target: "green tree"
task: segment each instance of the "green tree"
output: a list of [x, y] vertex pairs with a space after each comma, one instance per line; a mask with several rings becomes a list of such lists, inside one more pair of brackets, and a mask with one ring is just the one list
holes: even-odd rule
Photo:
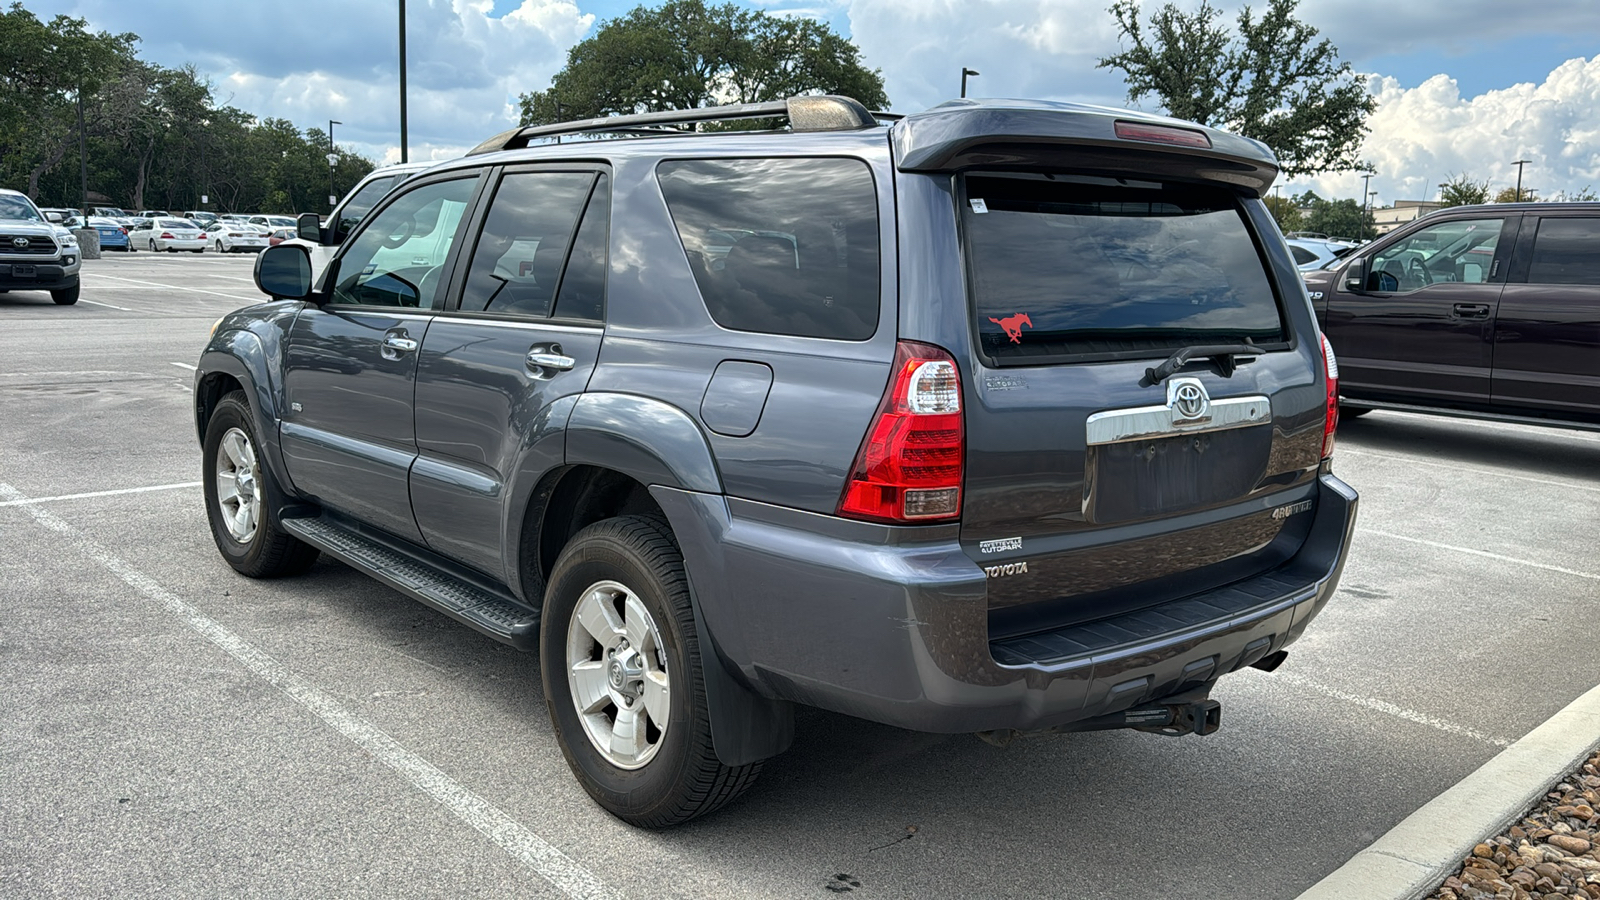
[[671, 0], [658, 8], [637, 7], [627, 15], [604, 23], [596, 34], [571, 48], [567, 63], [545, 90], [521, 94], [521, 124], [543, 124], [584, 118], [706, 106], [722, 103], [755, 103], [809, 93], [831, 93], [852, 96], [874, 110], [888, 107], [881, 71], [862, 66], [856, 46], [824, 24], [804, 17], [781, 17], [728, 4], [710, 7], [702, 0]]
[[1354, 199], [1326, 200], [1318, 198], [1311, 206], [1304, 220], [1306, 230], [1326, 234], [1332, 237], [1352, 238], [1358, 240], [1365, 240], [1377, 237], [1370, 212], [1357, 203]]
[[1302, 214], [1294, 198], [1286, 198], [1269, 194], [1263, 201], [1277, 223], [1280, 230], [1286, 234], [1296, 231], [1304, 230]]
[[0, 13], [0, 180], [26, 180], [28, 195], [38, 198], [41, 177], [60, 162], [78, 142], [76, 104], [80, 96], [86, 99], [119, 73], [123, 65], [133, 58], [137, 35], [88, 32], [86, 20], [59, 15], [46, 24], [16, 2]]
[[1497, 192], [1493, 199], [1493, 203], [1534, 202], [1539, 202], [1542, 198], [1538, 197], [1535, 191], [1530, 188], [1522, 188], [1519, 193], [1517, 187], [1507, 187]]
[[1139, 0], [1116, 0], [1108, 10], [1117, 19], [1124, 50], [1098, 61], [1098, 66], [1125, 72], [1130, 102], [1153, 94], [1170, 115], [1258, 139], [1274, 151], [1285, 174], [1293, 176], [1361, 169], [1358, 150], [1367, 132], [1366, 119], [1377, 107], [1362, 76], [1354, 74], [1328, 39], [1316, 40], [1318, 30], [1293, 16], [1299, 0], [1271, 0], [1259, 18], [1248, 5], [1239, 14], [1236, 36], [1218, 22], [1222, 12], [1205, 0], [1190, 14], [1169, 1], [1150, 16], [1148, 34], [1141, 22]]
[[1548, 202], [1592, 202], [1600, 199], [1600, 195], [1597, 195], [1589, 184], [1574, 192], [1560, 191], [1548, 198]]
[[1489, 201], [1489, 184], [1487, 180], [1478, 182], [1463, 173], [1452, 177], [1441, 186], [1440, 201], [1444, 207], [1483, 204]]

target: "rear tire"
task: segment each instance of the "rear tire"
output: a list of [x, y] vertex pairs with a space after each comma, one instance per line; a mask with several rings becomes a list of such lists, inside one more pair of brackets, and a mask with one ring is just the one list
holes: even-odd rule
[[553, 730], [575, 777], [597, 803], [627, 823], [646, 828], [671, 827], [720, 808], [752, 786], [762, 765], [724, 766], [713, 751], [700, 648], [682, 556], [667, 524], [656, 517], [627, 516], [594, 523], [573, 536], [554, 566], [544, 598], [540, 643], [540, 666]]
[[50, 293], [53, 302], [58, 305], [72, 305], [77, 303], [79, 298], [81, 288], [81, 284], [74, 284], [69, 287], [60, 289], [51, 290]]
[[221, 399], [208, 422], [203, 449], [203, 479], [206, 509], [215, 542], [224, 558], [237, 571], [252, 578], [269, 578], [300, 574], [310, 567], [319, 555], [318, 549], [298, 540], [280, 527], [275, 510], [267, 498], [276, 494], [271, 472], [261, 459], [262, 450], [245, 393], [237, 390]]

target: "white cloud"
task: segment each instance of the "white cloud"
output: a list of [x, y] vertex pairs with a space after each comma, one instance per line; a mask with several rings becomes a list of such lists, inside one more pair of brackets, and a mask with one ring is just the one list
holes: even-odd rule
[[[1371, 184], [1384, 206], [1396, 199], [1431, 199], [1439, 193], [1437, 185], [1460, 173], [1478, 181], [1489, 180], [1495, 190], [1516, 184], [1515, 159], [1530, 160], [1523, 173], [1523, 187], [1535, 189], [1543, 196], [1600, 185], [1600, 125], [1593, 116], [1600, 103], [1600, 55], [1590, 59], [1572, 59], [1560, 65], [1540, 84], [1523, 83], [1471, 97], [1462, 97], [1453, 79], [1440, 74], [1409, 90], [1390, 78], [1375, 78], [1372, 91], [1380, 103], [1362, 152], [1378, 171]], [[1361, 191], [1360, 175], [1346, 174], [1315, 179], [1313, 184], [1323, 196], [1358, 196]]]

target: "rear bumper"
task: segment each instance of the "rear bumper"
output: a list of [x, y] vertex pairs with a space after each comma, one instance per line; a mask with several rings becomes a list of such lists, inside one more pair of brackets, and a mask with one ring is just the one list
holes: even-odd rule
[[1295, 557], [1263, 575], [1171, 603], [1055, 632], [990, 642], [985, 575], [960, 549], [954, 525], [922, 529], [873, 526], [710, 495], [654, 488], [679, 537], [707, 635], [730, 671], [761, 695], [810, 705], [918, 731], [943, 732], [1044, 729], [1105, 715], [1208, 684], [1290, 644], [1334, 593], [1347, 555], [1358, 502], [1354, 491], [1334, 476], [1322, 476], [1311, 533]]

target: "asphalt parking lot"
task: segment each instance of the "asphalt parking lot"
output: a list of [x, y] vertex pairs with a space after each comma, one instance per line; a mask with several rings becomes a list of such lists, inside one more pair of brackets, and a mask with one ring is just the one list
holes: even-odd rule
[[0, 728], [0, 896], [826, 897], [1292, 898], [1600, 679], [1600, 434], [1377, 413], [1343, 424], [1334, 468], [1363, 494], [1362, 520], [1340, 592], [1275, 674], [1250, 670], [1222, 681], [1223, 730], [1203, 739], [1114, 732], [1034, 738], [998, 750], [970, 736], [918, 735], [831, 714], [802, 712], [795, 744], [734, 807], [671, 832], [641, 833], [604, 815], [578, 788], [550, 734], [534, 657], [509, 650], [327, 559], [302, 578], [260, 583], [237, 576], [218, 556], [204, 521], [189, 372], [215, 319], [260, 297], [250, 282], [251, 257], [137, 254], [86, 261], [81, 303], [57, 308], [45, 293], [0, 294], [0, 675], [7, 687]]

